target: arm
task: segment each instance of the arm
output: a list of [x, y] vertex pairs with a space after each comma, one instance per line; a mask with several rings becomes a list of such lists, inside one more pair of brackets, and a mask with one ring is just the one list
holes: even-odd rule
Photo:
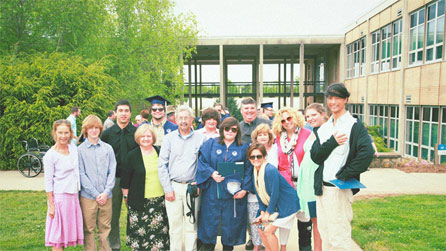
[[54, 168], [54, 163], [52, 160], [51, 156], [51, 152], [47, 152], [43, 159], [44, 169], [45, 191], [46, 189], [47, 199], [48, 211], [50, 218], [54, 218], [55, 211], [55, 207], [53, 198], [54, 180], [53, 182]]
[[338, 145], [338, 144], [334, 136], [331, 136], [327, 141], [322, 144], [320, 144], [320, 140], [317, 131], [320, 128], [314, 128], [314, 132], [316, 136], [316, 138], [312, 146], [311, 151], [311, 159], [317, 164], [321, 166], [331, 153]]
[[337, 175], [337, 179], [345, 180], [356, 177], [363, 172], [365, 172], [373, 159], [374, 151], [369, 137], [367, 131], [363, 125], [357, 122], [355, 125], [356, 127], [355, 134], [351, 134], [353, 138], [357, 138], [357, 144], [350, 147], [354, 147], [357, 149], [350, 149], [350, 151], [356, 151], [355, 155], [354, 155], [352, 160], [343, 167]]
[[122, 192], [127, 209], [128, 207], [128, 190], [130, 189], [126, 189], [122, 188], [122, 190], [121, 188]]
[[279, 195], [280, 181], [279, 177], [280, 173], [275, 169], [266, 169], [265, 172], [265, 185], [270, 188], [270, 193], [269, 191], [270, 199], [269, 204], [267, 208], [266, 207], [266, 212], [270, 214], [274, 213], [276, 210], [279, 199], [280, 193]]
[[211, 155], [212, 143], [213, 139], [210, 139], [204, 143], [200, 148], [200, 152], [198, 160], [197, 175], [197, 184], [201, 188], [206, 190], [206, 186], [207, 182], [211, 176], [216, 182], [220, 182], [225, 178], [220, 175], [219, 175], [215, 168], [211, 166]]
[[164, 138], [159, 156], [158, 167], [158, 173], [160, 181], [161, 184], [165, 193], [166, 200], [170, 201], [174, 201], [175, 199], [175, 195], [171, 184], [168, 167], [169, 161], [170, 150], [171, 146], [170, 145], [169, 138], [168, 136]]
[[48, 192], [46, 193], [47, 195], [48, 213], [51, 218], [54, 218], [55, 212], [55, 207], [53, 197], [53, 192]]
[[115, 180], [116, 168], [117, 164], [113, 149], [112, 149], [110, 145], [109, 152], [109, 160], [108, 173], [106, 185], [104, 190], [103, 193], [110, 194], [111, 194], [112, 191], [115, 184]]

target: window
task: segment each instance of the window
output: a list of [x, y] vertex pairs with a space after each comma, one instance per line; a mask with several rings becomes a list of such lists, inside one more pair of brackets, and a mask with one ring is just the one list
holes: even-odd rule
[[360, 39], [360, 46], [361, 44], [360, 55], [361, 58], [360, 63], [360, 76], [364, 76], [365, 74], [365, 67], [366, 50], [366, 38], [364, 37]]
[[360, 40], [358, 40], [353, 43], [353, 77], [358, 77], [359, 75], [359, 71], [360, 53]]
[[426, 62], [437, 60], [439, 60], [442, 58], [443, 50], [444, 23], [444, 22], [445, 0], [435, 2], [427, 7], [427, 21], [426, 44]]
[[385, 143], [389, 148], [393, 148], [394, 150], [398, 150], [398, 135], [399, 105], [370, 105], [370, 118], [369, 122], [370, 126], [380, 125], [379, 132], [382, 137]]
[[377, 32], [372, 33], [372, 56], [371, 69], [371, 73], [375, 73], [379, 71], [379, 61], [380, 43], [380, 31], [375, 31]]
[[390, 123], [389, 128], [390, 126], [389, 143], [389, 147], [394, 149], [396, 152], [398, 149], [398, 132], [399, 124], [398, 126], [399, 114], [399, 106], [395, 105], [391, 105], [390, 108]]
[[373, 126], [378, 124], [378, 105], [370, 105], [370, 118], [369, 122], [370, 126]]
[[419, 136], [420, 122], [419, 123], [420, 117], [420, 107], [408, 106], [406, 112], [406, 134], [405, 153], [410, 156], [417, 157], [418, 157]]
[[392, 54], [392, 69], [399, 69], [401, 64], [401, 53], [402, 33], [402, 21], [401, 19], [399, 20], [394, 22], [393, 25], [393, 36], [392, 43], [393, 41]]
[[347, 44], [347, 78], [351, 78], [353, 76], [352, 72], [353, 68], [353, 49], [352, 51], [353, 44], [349, 44], [348, 46]]
[[424, 8], [410, 15], [410, 29], [409, 40], [410, 38], [409, 45], [409, 65], [412, 65], [422, 63], [423, 57], [424, 32], [424, 28], [425, 12]]
[[422, 159], [428, 160], [430, 161], [434, 161], [434, 152], [435, 146], [438, 142], [439, 108], [437, 107], [422, 107], [422, 115], [421, 144], [421, 155]]
[[352, 115], [356, 115], [361, 121], [365, 121], [362, 119], [364, 118], [363, 105], [364, 104], [351, 104], [350, 103], [349, 110]]
[[[442, 112], [441, 129], [441, 139], [440, 143], [442, 144], [446, 144], [446, 108], [442, 108]], [[444, 156], [441, 156], [440, 161], [441, 164], [446, 164], [446, 155], [442, 155]]]
[[386, 71], [390, 70], [390, 58], [391, 38], [391, 26], [390, 24], [381, 29], [381, 39], [382, 37], [381, 44], [381, 71]]

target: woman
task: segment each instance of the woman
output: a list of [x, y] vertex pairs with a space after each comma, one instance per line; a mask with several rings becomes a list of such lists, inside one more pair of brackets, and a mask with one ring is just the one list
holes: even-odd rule
[[[300, 171], [305, 152], [303, 147], [311, 132], [310, 130], [304, 128], [306, 119], [295, 110], [291, 108], [284, 107], [278, 111], [273, 122], [273, 130], [276, 135], [276, 142], [278, 149], [278, 169], [279, 171], [289, 183], [293, 187], [297, 188], [298, 175]], [[302, 214], [298, 214], [299, 219], [298, 222], [299, 244], [300, 250], [311, 250], [311, 222], [309, 218]], [[281, 240], [282, 250], [285, 250], [289, 232], [285, 230], [281, 232]], [[284, 238], [282, 240], [282, 234]]]
[[[310, 217], [313, 225], [314, 247], [315, 251], [322, 251], [322, 241], [317, 227], [316, 208], [316, 197], [314, 193], [314, 173], [318, 166], [311, 159], [310, 151], [316, 136], [312, 133], [304, 145], [305, 156], [304, 157], [302, 167], [299, 174], [300, 179], [298, 181], [298, 193], [300, 197], [301, 203], [300, 205], [306, 216]], [[313, 103], [306, 108], [305, 113], [307, 121], [312, 128], [320, 127], [327, 120], [325, 108], [321, 104]]]
[[[249, 145], [241, 143], [241, 134], [239, 122], [234, 117], [229, 117], [224, 120], [219, 129], [220, 137], [207, 140], [200, 149], [200, 155], [198, 163], [197, 180], [197, 184], [201, 191], [201, 205], [199, 214], [198, 229], [198, 237], [203, 243], [202, 250], [214, 250], [217, 236], [219, 232], [219, 226], [221, 223], [221, 241], [223, 245], [223, 250], [233, 250], [233, 246], [244, 244], [246, 240], [247, 205], [246, 192], [252, 188], [252, 175], [251, 166], [246, 157], [246, 151]], [[222, 172], [229, 169], [237, 172], [224, 176]], [[238, 165], [238, 169], [233, 166]]]
[[[256, 143], [262, 144], [265, 148], [267, 152], [266, 161], [273, 166], [277, 167], [278, 161], [277, 150], [277, 146], [274, 142], [274, 137], [271, 129], [268, 124], [261, 123], [263, 124], [258, 125], [251, 135], [252, 140], [253, 144]], [[248, 195], [248, 217], [249, 222], [253, 222], [255, 220], [257, 212], [259, 208], [257, 197], [255, 194], [250, 192]], [[260, 250], [260, 246], [262, 243], [260, 236], [257, 230], [257, 226], [251, 224], [251, 231], [252, 239], [254, 247], [254, 251]]]
[[198, 130], [197, 129], [197, 133], [202, 133], [207, 139], [212, 138], [219, 137], [219, 132], [217, 128], [220, 123], [220, 115], [215, 109], [211, 108], [208, 108], [203, 111], [202, 116], [202, 122], [204, 125], [204, 127]]
[[45, 188], [47, 195], [47, 202], [48, 206], [46, 222], [45, 243], [46, 246], [51, 246], [53, 250], [63, 250], [68, 246], [76, 246], [76, 244], [83, 245], [83, 231], [82, 214], [79, 202], [78, 192], [80, 189], [80, 182], [78, 157], [78, 153], [75, 145], [70, 144], [73, 137], [73, 133], [70, 122], [66, 120], [58, 120], [53, 123], [52, 134], [55, 143], [45, 155], [43, 158], [45, 182]]
[[126, 244], [134, 250], [169, 250], [170, 246], [169, 244], [168, 221], [164, 198], [164, 191], [160, 183], [158, 176], [158, 159], [159, 149], [153, 145], [156, 140], [156, 135], [152, 126], [148, 124], [142, 124], [137, 129], [134, 136], [136, 141], [140, 147], [129, 152], [127, 168], [122, 172], [120, 184], [125, 202], [128, 207], [127, 237]]
[[258, 143], [254, 143], [247, 149], [247, 154], [251, 163], [254, 167], [253, 172], [254, 185], [259, 204], [259, 208], [258, 217], [253, 221], [259, 225], [258, 231], [267, 250], [275, 251], [279, 250], [279, 244], [275, 232], [279, 227], [290, 230], [293, 224], [295, 216], [299, 208], [299, 200], [296, 192], [278, 171], [277, 169], [266, 161], [267, 152], [264, 146]]

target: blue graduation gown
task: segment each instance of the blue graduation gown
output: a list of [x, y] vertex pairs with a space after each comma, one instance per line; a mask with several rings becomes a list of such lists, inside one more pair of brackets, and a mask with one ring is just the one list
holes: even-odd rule
[[221, 240], [224, 245], [232, 246], [244, 244], [246, 240], [247, 214], [247, 195], [241, 199], [235, 199], [236, 205], [236, 217], [234, 217], [234, 198], [224, 199], [217, 199], [217, 184], [211, 176], [214, 171], [217, 170], [217, 163], [222, 162], [244, 162], [244, 176], [241, 186], [242, 190], [248, 191], [252, 189], [252, 166], [246, 157], [247, 143], [237, 147], [235, 142], [227, 148], [226, 145], [222, 145], [218, 143], [218, 138], [210, 138], [200, 147], [200, 155], [198, 163], [197, 179], [197, 183], [201, 191], [201, 205], [199, 214], [198, 229], [198, 238], [204, 243], [211, 244], [215, 244], [219, 229], [219, 225], [221, 222]]
[[[166, 122], [163, 127], [164, 129], [164, 135], [168, 135], [167, 134], [174, 131], [178, 129], [178, 125], [177, 125], [173, 123], [168, 120], [166, 120]], [[149, 125], [153, 124], [150, 122], [143, 122], [149, 124]]]

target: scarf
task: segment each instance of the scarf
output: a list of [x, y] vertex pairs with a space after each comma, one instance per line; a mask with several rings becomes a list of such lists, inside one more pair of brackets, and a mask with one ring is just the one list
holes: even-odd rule
[[301, 128], [297, 127], [292, 136], [289, 142], [288, 140], [288, 136], [286, 131], [282, 131], [280, 137], [280, 141], [281, 149], [283, 153], [287, 154], [290, 162], [290, 168], [292, 175], [293, 178], [294, 176], [294, 154], [292, 154], [296, 146], [300, 129]]
[[257, 193], [263, 204], [267, 206], [269, 205], [270, 197], [267, 192], [266, 190], [265, 183], [265, 168], [267, 163], [268, 162], [264, 161], [261, 166], [259, 170], [258, 175], [256, 168], [253, 168], [253, 173], [255, 186]]

